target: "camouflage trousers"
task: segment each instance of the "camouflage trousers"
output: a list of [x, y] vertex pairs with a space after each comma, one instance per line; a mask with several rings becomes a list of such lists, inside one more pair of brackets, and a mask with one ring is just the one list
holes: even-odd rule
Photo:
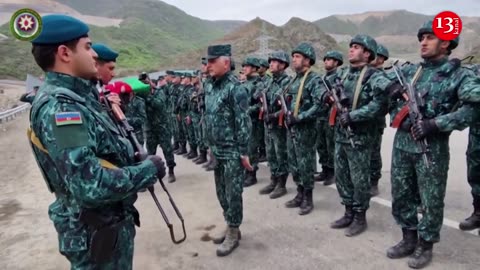
[[475, 134], [479, 131], [475, 132], [472, 127], [469, 133], [469, 141], [467, 151], [467, 172], [468, 182], [471, 187], [471, 192], [474, 197], [480, 197], [480, 134]]
[[259, 142], [259, 148], [258, 146], [259, 155], [261, 154], [259, 153], [264, 153], [266, 152], [266, 148], [265, 133], [265, 129], [264, 123], [262, 123], [260, 124], [260, 128], [261, 130], [259, 132], [260, 137]]
[[181, 143], [182, 144], [186, 143], [186, 127], [184, 119], [183, 114], [180, 114], [180, 121], [178, 120], [177, 115], [174, 116], [175, 132], [174, 136], [175, 142]]
[[[83, 243], [78, 242], [80, 235], [76, 238], [59, 235], [60, 253], [68, 259], [71, 265], [71, 270], [112, 270], [123, 269], [128, 270], [132, 269], [133, 261], [134, 245], [135, 229], [133, 221], [127, 221], [125, 225], [121, 227], [119, 232], [115, 250], [112, 257], [109, 261], [100, 264], [92, 261], [88, 248], [88, 244], [91, 240], [86, 235]], [[76, 240], [78, 243], [74, 243]]]
[[158, 124], [155, 129], [147, 130], [146, 135], [147, 140], [146, 145], [147, 151], [149, 155], [155, 155], [159, 144], [163, 151], [166, 162], [167, 167], [175, 167], [176, 165], [173, 152], [173, 148], [171, 140], [172, 135], [168, 123]]
[[198, 117], [194, 118], [192, 121], [194, 125], [194, 129], [195, 133], [196, 143], [200, 151], [206, 151], [207, 149], [205, 142], [204, 134], [204, 130], [203, 123], [200, 123], [201, 119], [201, 117], [199, 114]]
[[316, 159], [315, 147], [316, 141], [316, 132], [315, 126], [310, 123], [301, 123], [291, 127], [291, 131], [288, 131], [287, 136], [287, 152], [289, 167], [289, 171], [292, 175], [294, 180], [297, 185], [302, 186], [306, 189], [314, 189], [314, 175], [316, 167], [315, 159]]
[[266, 151], [268, 163], [270, 170], [272, 176], [277, 177], [284, 175], [288, 175], [288, 167], [287, 158], [288, 160], [287, 151], [287, 140], [286, 129], [277, 127], [273, 128], [265, 127], [265, 137]]
[[369, 208], [370, 196], [370, 163], [371, 147], [366, 145], [356, 145], [354, 149], [350, 144], [336, 142], [335, 147], [335, 166], [336, 186], [342, 201], [342, 204], [352, 206], [354, 211], [365, 211]]
[[[189, 144], [191, 149], [196, 149], [197, 145], [197, 140], [195, 136], [195, 129], [194, 125], [195, 125], [193, 117], [191, 117], [192, 122], [188, 125], [184, 119], [183, 121], [185, 122], [185, 126], [187, 133], [187, 140]], [[197, 121], [198, 123], [198, 118]]]
[[335, 148], [334, 133], [334, 129], [329, 125], [328, 120], [324, 119], [317, 119], [317, 130], [316, 147], [319, 158], [319, 162], [322, 166], [322, 168], [334, 169], [334, 154]]
[[[420, 237], [427, 241], [438, 242], [440, 238], [440, 231], [443, 223], [444, 207], [444, 201], [449, 165], [449, 157], [448, 140], [446, 145], [431, 150], [431, 164], [430, 169], [426, 167], [422, 154], [406, 152], [396, 148], [393, 149], [392, 158], [391, 180], [392, 186], [392, 214], [396, 221], [402, 228], [411, 229], [417, 229]], [[417, 217], [417, 207], [421, 205], [424, 209], [423, 218], [419, 221]]]
[[214, 170], [214, 174], [216, 189], [216, 194], [223, 211], [224, 218], [228, 226], [234, 227], [238, 227], [241, 225], [243, 218], [243, 202], [242, 198], [243, 188], [243, 184], [245, 176], [245, 169], [242, 167], [240, 159], [217, 159], [218, 163]]
[[259, 149], [261, 144], [261, 140], [264, 139], [264, 135], [262, 134], [264, 131], [263, 127], [264, 123], [259, 121], [257, 120], [259, 119], [252, 119], [252, 127], [250, 139], [248, 147], [249, 151], [249, 156], [251, 164], [256, 170], [258, 167], [259, 153]]
[[383, 128], [379, 128], [379, 129], [376, 133], [375, 131], [374, 137], [371, 143], [372, 143], [372, 149], [370, 160], [370, 180], [372, 185], [377, 185], [379, 180], [381, 177], [382, 162], [381, 151], [382, 138], [383, 136], [384, 130]]

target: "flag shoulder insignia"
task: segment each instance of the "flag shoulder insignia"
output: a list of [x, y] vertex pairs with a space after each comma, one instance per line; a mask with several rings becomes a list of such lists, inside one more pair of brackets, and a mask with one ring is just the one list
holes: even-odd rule
[[76, 111], [78, 112], [59, 112], [55, 114], [55, 120], [56, 126], [74, 125], [78, 125], [83, 124], [82, 116], [81, 116], [80, 112]]

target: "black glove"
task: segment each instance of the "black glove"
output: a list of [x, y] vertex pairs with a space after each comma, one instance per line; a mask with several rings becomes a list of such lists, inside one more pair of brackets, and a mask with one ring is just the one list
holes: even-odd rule
[[398, 83], [395, 83], [388, 88], [388, 92], [391, 99], [394, 100], [400, 99], [402, 98], [402, 94], [404, 91], [403, 87]]
[[157, 176], [159, 179], [160, 181], [166, 174], [166, 170], [165, 165], [161, 157], [154, 155], [149, 155], [146, 160], [150, 160], [155, 166], [157, 170]]
[[420, 121], [413, 125], [412, 131], [412, 135], [415, 140], [421, 140], [425, 138], [427, 136], [438, 131], [438, 128], [436, 124], [434, 119], [430, 119], [428, 120]]
[[288, 114], [285, 120], [287, 125], [290, 126], [292, 126], [300, 122], [300, 120], [292, 114]]
[[351, 121], [351, 119], [349, 113], [350, 112], [343, 112], [340, 116], [340, 121], [341, 125], [345, 127], [350, 125]]
[[328, 91], [324, 94], [322, 102], [326, 104], [330, 105], [334, 104], [334, 100], [333, 95], [330, 91]]

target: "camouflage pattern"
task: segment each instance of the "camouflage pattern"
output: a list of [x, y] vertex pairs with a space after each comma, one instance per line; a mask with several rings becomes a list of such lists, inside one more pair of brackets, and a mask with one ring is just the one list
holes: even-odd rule
[[468, 182], [471, 187], [471, 192], [473, 197], [480, 198], [480, 125], [477, 121], [477, 123], [469, 128], [469, 139], [467, 151], [467, 172]]
[[[314, 72], [310, 72], [306, 78], [298, 112], [298, 117], [299, 123], [292, 126], [287, 137], [287, 145], [289, 169], [293, 176], [294, 180], [298, 186], [303, 186], [304, 189], [309, 190], [314, 189], [314, 174], [316, 166], [315, 158], [316, 156], [315, 152], [316, 136], [317, 132], [315, 124], [320, 110], [323, 105], [321, 98], [326, 91], [318, 74]], [[305, 74], [304, 72], [297, 73], [285, 96], [285, 100], [289, 102], [288, 107], [293, 114], [301, 82]]]
[[[418, 40], [421, 41], [422, 36], [423, 34], [434, 33], [433, 30], [432, 26], [433, 24], [433, 20], [428, 20], [430, 21], [425, 22], [420, 28], [417, 33]], [[455, 49], [458, 46], [459, 42], [459, 37], [456, 37], [456, 38], [450, 41], [450, 44], [448, 48], [451, 50]]]
[[186, 144], [187, 138], [187, 132], [185, 120], [186, 114], [186, 100], [185, 102], [186, 96], [185, 92], [189, 92], [189, 87], [185, 85], [179, 85], [177, 88], [174, 113], [175, 113], [175, 119], [177, 128], [176, 133], [177, 131], [177, 141], [181, 144]]
[[338, 66], [344, 65], [343, 64], [343, 57], [341, 52], [337, 51], [328, 51], [325, 55], [323, 59], [324, 61], [328, 58], [337, 60], [339, 62]]
[[[474, 109], [469, 103], [478, 101], [473, 90], [480, 89], [480, 79], [475, 77], [471, 70], [461, 67], [445, 58], [434, 61], [426, 60], [420, 64], [424, 68], [415, 85], [415, 89], [421, 92], [425, 100], [423, 114], [425, 119], [433, 119], [440, 132], [426, 136], [430, 149], [429, 156], [432, 160], [431, 167], [427, 168], [422, 158], [421, 149], [408, 131], [398, 129], [395, 135], [393, 151], [391, 176], [392, 186], [392, 212], [395, 219], [402, 228], [413, 229], [418, 229], [420, 237], [429, 242], [439, 242], [443, 218], [444, 200], [449, 164], [449, 137], [452, 130], [462, 130], [472, 123], [474, 119]], [[409, 65], [402, 68], [406, 79], [411, 81], [419, 65]], [[402, 101], [392, 102], [390, 113], [392, 120], [405, 103]], [[423, 218], [418, 222], [416, 210], [420, 203], [424, 209]], [[458, 106], [460, 101], [466, 104]]]
[[147, 118], [145, 101], [140, 97], [134, 95], [132, 99], [127, 103], [123, 104], [123, 110], [128, 121], [130, 125], [134, 128], [136, 137], [141, 145], [145, 144], [144, 143], [144, 129]]
[[[259, 154], [259, 149], [261, 145], [262, 140], [264, 140], [264, 123], [258, 119], [259, 117], [261, 105], [260, 99], [261, 93], [264, 89], [265, 86], [263, 85], [262, 80], [259, 75], [247, 75], [247, 81], [242, 85], [246, 89], [249, 96], [249, 107], [247, 111], [251, 119], [252, 126], [249, 144], [249, 154], [251, 165], [257, 170], [258, 168]], [[258, 62], [257, 60], [254, 61]]]
[[155, 88], [153, 93], [149, 94], [145, 99], [147, 118], [145, 130], [147, 142], [146, 143], [147, 150], [150, 155], [155, 155], [159, 144], [161, 147], [165, 158], [167, 167], [175, 167], [176, 165], [173, 153], [173, 148], [171, 140], [172, 136], [171, 129], [171, 123], [169, 119], [170, 112], [168, 108], [165, 104], [168, 104], [166, 95], [165, 94], [165, 89], [163, 88]]
[[247, 57], [242, 63], [242, 67], [247, 65], [250, 66], [258, 68], [261, 66], [259, 59], [254, 57]]
[[276, 51], [278, 52], [271, 53], [268, 58], [268, 62], [269, 64], [271, 60], [283, 61], [282, 62], [286, 63], [286, 69], [290, 64], [290, 56], [284, 51]]
[[350, 46], [353, 44], [358, 44], [362, 46], [367, 50], [371, 52], [371, 54], [369, 58], [369, 62], [373, 61], [376, 57], [377, 48], [377, 44], [375, 40], [371, 37], [367, 35], [364, 35], [358, 34], [354, 36], [350, 42]]
[[381, 44], [377, 44], [377, 52], [376, 50], [377, 55], [385, 57], [385, 60], [388, 60], [389, 56], [389, 52], [387, 48]]
[[[197, 140], [195, 137], [195, 130], [194, 125], [199, 123], [200, 118], [198, 114], [198, 110], [193, 112], [195, 106], [192, 101], [192, 97], [195, 92], [195, 87], [189, 83], [184, 89], [182, 102], [184, 102], [180, 105], [180, 112], [181, 120], [184, 126], [186, 133], [188, 142], [190, 146], [190, 149], [197, 149]], [[189, 116], [193, 123], [188, 124], [185, 118]]]
[[300, 43], [297, 47], [292, 50], [292, 55], [296, 53], [298, 53], [310, 59], [310, 64], [313, 65], [315, 64], [316, 60], [316, 54], [314, 49], [311, 44], [307, 43]]
[[218, 163], [214, 171], [217, 196], [224, 213], [225, 220], [230, 227], [238, 227], [242, 223], [243, 215], [242, 197], [243, 187], [243, 183], [245, 176], [245, 170], [242, 166], [240, 160], [241, 155], [247, 155], [248, 151], [248, 146], [251, 130], [251, 121], [247, 111], [248, 109], [248, 96], [247, 92], [239, 83], [236, 77], [230, 72], [217, 79], [212, 78], [206, 85], [205, 92], [205, 124], [206, 138], [211, 149]]
[[355, 148], [352, 147], [345, 128], [339, 122], [340, 113], [338, 113], [335, 125], [335, 171], [337, 188], [344, 205], [353, 207], [353, 210], [358, 212], [365, 211], [369, 208], [370, 194], [370, 166], [371, 142], [375, 138], [377, 121], [378, 117], [385, 113], [388, 105], [387, 88], [390, 86], [391, 82], [382, 71], [366, 66], [367, 70], [363, 79], [356, 109], [352, 107], [356, 87], [361, 71], [364, 67], [350, 67], [341, 71], [345, 74], [339, 74], [339, 78], [345, 78], [342, 82], [345, 90], [345, 94], [349, 101], [350, 116]]
[[191, 101], [191, 106], [190, 110], [192, 118], [192, 122], [194, 129], [195, 143], [200, 151], [206, 151], [207, 149], [204, 136], [203, 121], [204, 101], [203, 82], [199, 82], [199, 84], [195, 86], [195, 90], [192, 96]]
[[[132, 269], [132, 261], [135, 232], [134, 217], [138, 217], [138, 213], [133, 204], [137, 198], [137, 192], [154, 184], [157, 180], [155, 164], [148, 160], [138, 163], [134, 163], [133, 146], [121, 136], [119, 131], [99, 102], [97, 90], [89, 81], [57, 73], [48, 72], [44, 83], [41, 87], [31, 109], [31, 127], [48, 154], [34, 145], [33, 152], [44, 177], [56, 194], [55, 200], [49, 207], [48, 212], [58, 234], [60, 252], [70, 260], [72, 269]], [[93, 262], [89, 253], [89, 244], [93, 230], [78, 219], [79, 211], [87, 208], [112, 218], [125, 217], [125, 221], [118, 236], [119, 244], [111, 259], [100, 266]], [[58, 115], [63, 112], [79, 113], [81, 121], [64, 124], [56, 120]], [[99, 159], [104, 159], [116, 165], [117, 169], [102, 167]]]
[[207, 60], [217, 58], [221, 56], [231, 56], [231, 45], [229, 44], [219, 44], [221, 45], [217, 45], [209, 46], [207, 50]]

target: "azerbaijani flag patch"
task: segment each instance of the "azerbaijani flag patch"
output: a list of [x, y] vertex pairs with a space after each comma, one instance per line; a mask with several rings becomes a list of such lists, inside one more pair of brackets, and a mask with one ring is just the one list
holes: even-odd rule
[[55, 114], [55, 121], [57, 126], [72, 125], [77, 124], [81, 124], [83, 123], [82, 118], [80, 112], [60, 112]]

